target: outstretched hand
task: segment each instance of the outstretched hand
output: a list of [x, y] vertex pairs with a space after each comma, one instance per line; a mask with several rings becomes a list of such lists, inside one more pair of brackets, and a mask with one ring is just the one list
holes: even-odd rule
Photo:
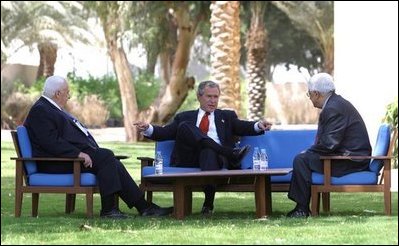
[[136, 127], [138, 130], [138, 131], [142, 132], [148, 129], [149, 128], [149, 124], [141, 121], [140, 121], [133, 123], [134, 127], [135, 125]]
[[269, 122], [265, 120], [260, 120], [258, 123], [258, 127], [263, 130], [265, 131], [269, 131], [271, 129], [272, 123]]

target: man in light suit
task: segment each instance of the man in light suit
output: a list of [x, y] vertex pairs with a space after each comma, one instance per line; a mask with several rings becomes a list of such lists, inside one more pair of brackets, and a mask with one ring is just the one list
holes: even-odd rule
[[[171, 164], [180, 167], [199, 167], [203, 170], [218, 170], [224, 167], [235, 169], [240, 167], [240, 162], [249, 149], [249, 145], [240, 149], [235, 147], [236, 136], [253, 135], [263, 134], [265, 130], [270, 130], [271, 124], [265, 120], [257, 121], [246, 121], [238, 119], [237, 115], [234, 111], [217, 109], [220, 93], [220, 89], [218, 84], [212, 81], [204, 81], [199, 84], [197, 92], [197, 98], [200, 104], [200, 109], [182, 112], [176, 115], [172, 122], [162, 127], [153, 125], [143, 122], [136, 122], [135, 124], [139, 131], [143, 132], [144, 136], [157, 141], [170, 140], [175, 140], [175, 145], [171, 157]], [[215, 185], [210, 184], [204, 187], [205, 199], [201, 213], [206, 216], [211, 215], [214, 207]], [[203, 118], [206, 118], [207, 125], [206, 130], [202, 130], [202, 126]]]
[[[320, 73], [313, 76], [308, 83], [308, 91], [307, 95], [313, 103], [314, 107], [322, 109], [319, 116], [318, 129], [315, 144], [304, 152], [297, 155], [294, 160], [292, 178], [288, 195], [289, 198], [297, 203], [296, 207], [286, 215], [292, 217], [296, 218], [309, 216], [310, 212], [309, 208], [311, 183], [311, 172], [323, 173], [323, 164], [319, 157], [322, 155], [365, 156], [371, 156], [371, 147], [366, 126], [360, 114], [351, 103], [335, 93], [335, 88], [333, 78], [328, 73]], [[336, 160], [332, 161], [332, 176], [338, 177], [343, 175], [368, 169], [369, 160], [355, 160], [351, 161], [345, 160]]]
[[[154, 204], [150, 204], [144, 199], [144, 195], [123, 165], [114, 155], [111, 150], [99, 147], [95, 140], [84, 126], [76, 119], [64, 110], [69, 97], [69, 87], [65, 78], [57, 76], [51, 76], [46, 79], [44, 86], [43, 94], [32, 107], [26, 119], [24, 124], [27, 129], [32, 145], [33, 157], [58, 157], [73, 158], [80, 157], [85, 159], [82, 165], [82, 172], [90, 172], [96, 175], [98, 182], [100, 191], [102, 208], [100, 214], [101, 217], [119, 219], [128, 217], [116, 206], [114, 197], [116, 193], [126, 203], [129, 208], [135, 207], [141, 216], [159, 216], [171, 214], [173, 208], [161, 208]], [[38, 163], [38, 171], [48, 173], [72, 173], [72, 163], [64, 163], [59, 165]]]

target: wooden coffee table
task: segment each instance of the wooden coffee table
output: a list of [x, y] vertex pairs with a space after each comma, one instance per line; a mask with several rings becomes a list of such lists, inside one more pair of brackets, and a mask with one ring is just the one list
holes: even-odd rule
[[226, 170], [206, 171], [179, 173], [165, 173], [161, 175], [149, 175], [142, 177], [149, 181], [174, 183], [173, 193], [174, 199], [174, 217], [177, 219], [184, 219], [185, 216], [191, 214], [192, 208], [192, 191], [191, 187], [201, 185], [216, 183], [221, 179], [236, 177], [255, 177], [254, 191], [255, 195], [256, 215], [258, 219], [272, 214], [272, 208], [271, 189], [270, 176], [275, 175], [285, 175], [292, 171], [292, 168], [274, 168], [272, 169], [268, 169], [264, 171], [255, 171], [250, 169], [242, 170]]

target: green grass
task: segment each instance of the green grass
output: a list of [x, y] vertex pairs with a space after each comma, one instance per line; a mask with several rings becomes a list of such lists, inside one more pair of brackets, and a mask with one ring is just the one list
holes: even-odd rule
[[[393, 244], [398, 245], [398, 192], [392, 194], [393, 215], [389, 217], [384, 215], [382, 193], [333, 193], [331, 197], [331, 215], [322, 213], [320, 217], [304, 219], [288, 219], [284, 216], [295, 204], [286, 197], [286, 193], [273, 193], [273, 215], [266, 219], [256, 219], [253, 193], [217, 193], [215, 201], [215, 214], [209, 219], [202, 218], [199, 213], [203, 200], [203, 193], [194, 193], [193, 204], [193, 214], [180, 221], [170, 218], [141, 218], [135, 209], [129, 210], [121, 200], [121, 209], [132, 217], [126, 220], [118, 221], [100, 219], [98, 215], [100, 201], [99, 196], [95, 195], [94, 205], [95, 219], [85, 219], [85, 199], [83, 195], [77, 195], [76, 211], [69, 215], [64, 214], [64, 195], [54, 194], [42, 194], [40, 198], [38, 219], [30, 217], [31, 209], [31, 195], [25, 194], [24, 198], [21, 218], [14, 218], [14, 165], [9, 158], [15, 155], [12, 142], [1, 142], [1, 244]], [[154, 143], [129, 144], [123, 143], [106, 143], [101, 146], [113, 149], [116, 154], [127, 154], [131, 157], [123, 162], [136, 182], [140, 183], [139, 164], [136, 156], [153, 156]], [[154, 202], [162, 206], [171, 206], [173, 199], [171, 193], [154, 192]]]

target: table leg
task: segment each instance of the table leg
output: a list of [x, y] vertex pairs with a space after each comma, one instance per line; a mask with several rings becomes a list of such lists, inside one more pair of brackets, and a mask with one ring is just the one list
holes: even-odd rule
[[174, 190], [173, 194], [174, 198], [174, 217], [181, 220], [184, 219], [185, 215], [186, 204], [186, 197], [187, 193], [185, 191], [185, 186], [183, 182], [177, 181], [176, 182], [174, 186]]
[[255, 186], [255, 196], [256, 210], [256, 214], [258, 218], [261, 218], [265, 216], [271, 215], [272, 209], [271, 188], [270, 180], [270, 176], [266, 175], [260, 175], [256, 177]]
[[257, 176], [256, 175], [255, 184], [255, 195], [256, 211], [256, 215], [259, 219], [260, 218], [266, 215], [266, 200], [265, 193], [266, 195], [265, 184], [265, 176], [261, 175]]
[[268, 175], [266, 176], [265, 177], [265, 196], [266, 212], [266, 216], [268, 216], [272, 214], [272, 200], [271, 183], [271, 179], [269, 175]]

